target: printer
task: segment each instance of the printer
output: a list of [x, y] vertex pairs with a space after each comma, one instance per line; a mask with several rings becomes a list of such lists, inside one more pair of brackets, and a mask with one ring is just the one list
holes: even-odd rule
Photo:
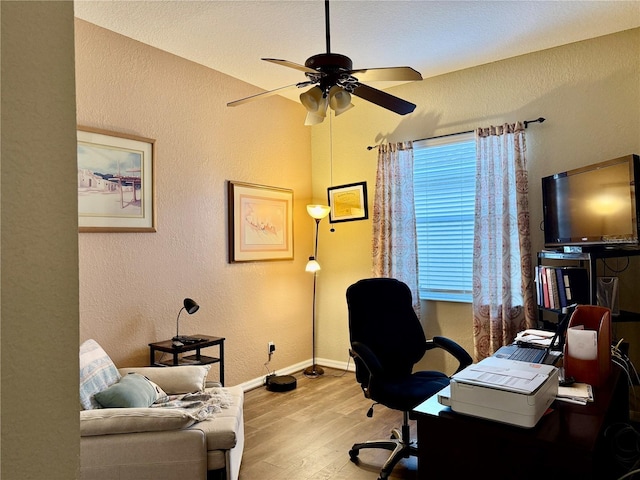
[[438, 396], [439, 402], [450, 407], [456, 412], [518, 426], [528, 428], [534, 427], [556, 397], [558, 390], [558, 369], [552, 365], [536, 364], [493, 357], [489, 357], [477, 363], [469, 366], [452, 377], [448, 390], [443, 390]]

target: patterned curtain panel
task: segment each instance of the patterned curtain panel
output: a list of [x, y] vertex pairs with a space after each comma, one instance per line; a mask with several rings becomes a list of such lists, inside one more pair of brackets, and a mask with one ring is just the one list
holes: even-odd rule
[[526, 149], [524, 128], [521, 123], [476, 129], [477, 172], [476, 178], [475, 234], [473, 260], [473, 296], [474, 344], [475, 356], [478, 361], [491, 355], [501, 346], [512, 342], [517, 332], [535, 326], [535, 302], [532, 271], [528, 198], [528, 178], [525, 154]]
[[412, 292], [414, 309], [419, 316], [420, 305], [418, 293], [418, 268], [413, 179], [413, 142], [379, 145], [373, 216], [373, 276], [395, 278], [407, 284]]

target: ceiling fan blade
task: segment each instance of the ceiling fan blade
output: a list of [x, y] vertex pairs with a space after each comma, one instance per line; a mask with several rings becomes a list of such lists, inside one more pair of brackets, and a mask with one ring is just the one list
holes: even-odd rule
[[418, 81], [423, 79], [422, 75], [417, 71], [410, 67], [404, 66], [402, 67], [389, 67], [352, 70], [350, 73], [362, 82], [383, 81]]
[[285, 60], [276, 59], [270, 58], [262, 58], [261, 60], [277, 64], [283, 66], [291, 68], [307, 73], [318, 73], [317, 70], [312, 69], [300, 64], [299, 64]]
[[363, 84], [358, 83], [357, 86], [352, 93], [361, 98], [401, 115], [405, 115], [414, 111], [416, 105], [400, 98], [389, 94], [385, 92]]
[[308, 85], [310, 85], [314, 82], [301, 82], [295, 84], [282, 87], [272, 90], [264, 92], [259, 93], [251, 96], [240, 99], [227, 103], [227, 106], [230, 107], [237, 106], [251, 101], [268, 97], [279, 93], [283, 90], [288, 89], [294, 87], [301, 88]]

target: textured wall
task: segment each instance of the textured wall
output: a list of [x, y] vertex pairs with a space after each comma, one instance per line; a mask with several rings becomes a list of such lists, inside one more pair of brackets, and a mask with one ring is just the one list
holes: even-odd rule
[[[311, 195], [310, 131], [304, 124], [304, 107], [278, 97], [233, 108], [225, 107], [228, 101], [257, 93], [257, 89], [235, 79], [77, 19], [76, 24], [76, 55], [78, 124], [156, 139], [156, 170], [157, 233], [80, 233], [79, 238], [80, 262], [80, 339], [95, 338], [120, 366], [148, 363], [148, 343], [171, 338], [175, 333], [176, 316], [184, 297], [191, 297], [201, 305], [197, 314], [180, 316], [181, 334], [199, 333], [226, 337], [226, 383], [238, 384], [264, 375], [268, 340], [276, 342], [277, 352], [270, 367], [281, 368], [311, 359], [311, 278], [303, 271], [313, 239], [312, 222], [304, 209]], [[240, 264], [227, 264], [226, 180], [289, 188], [294, 190], [294, 260]], [[217, 378], [217, 369], [213, 367], [210, 379]]]
[[[362, 181], [368, 182], [370, 212], [372, 207], [377, 155], [376, 150], [367, 151], [366, 146], [382, 142], [416, 139], [473, 129], [480, 126], [546, 117], [546, 123], [530, 125], [527, 133], [532, 239], [534, 252], [542, 248], [542, 233], [538, 227], [542, 219], [540, 177], [568, 169], [640, 151], [640, 28], [624, 32], [530, 54], [396, 87], [392, 92], [419, 105], [412, 114], [402, 117], [356, 99], [355, 108], [335, 119], [333, 125], [333, 169], [330, 160], [330, 128], [326, 123], [313, 128], [313, 196], [322, 197], [332, 180], [333, 185]], [[347, 314], [344, 292], [350, 283], [371, 274], [371, 220], [336, 225], [336, 232], [322, 231], [320, 249], [323, 267], [319, 285], [320, 357], [346, 361], [348, 345]], [[443, 334], [456, 339], [472, 351], [472, 322], [470, 305], [431, 301], [422, 312], [428, 335]], [[639, 312], [637, 281], [630, 280], [621, 294], [620, 304]], [[640, 262], [636, 256], [627, 272], [638, 274]]]
[[[77, 216], [74, 67], [73, 52], [73, 2], [1, 2], [1, 91], [2, 95], [1, 170], [1, 285], [1, 409], [0, 476], [6, 480], [39, 479], [72, 479], [77, 477], [79, 465], [78, 370], [78, 283]], [[46, 397], [46, 407], [34, 405], [40, 393]]]

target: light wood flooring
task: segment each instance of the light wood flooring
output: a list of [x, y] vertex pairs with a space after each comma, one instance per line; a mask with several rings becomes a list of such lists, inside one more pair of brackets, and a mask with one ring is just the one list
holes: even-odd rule
[[[262, 387], [246, 392], [244, 409], [245, 421], [245, 446], [240, 472], [240, 480], [376, 480], [380, 469], [390, 452], [380, 449], [367, 449], [360, 452], [358, 466], [350, 460], [348, 452], [354, 443], [369, 440], [388, 439], [392, 428], [401, 426], [403, 413], [376, 404], [372, 419], [365, 416], [372, 402], [365, 398], [353, 372], [346, 372], [325, 368], [325, 374], [315, 379], [306, 378], [302, 373], [296, 374], [297, 388], [288, 392], [271, 392]], [[401, 460], [392, 473], [390, 480], [417, 480], [417, 462], [415, 458]], [[416, 429], [415, 422], [411, 422], [412, 437], [415, 441]]]

